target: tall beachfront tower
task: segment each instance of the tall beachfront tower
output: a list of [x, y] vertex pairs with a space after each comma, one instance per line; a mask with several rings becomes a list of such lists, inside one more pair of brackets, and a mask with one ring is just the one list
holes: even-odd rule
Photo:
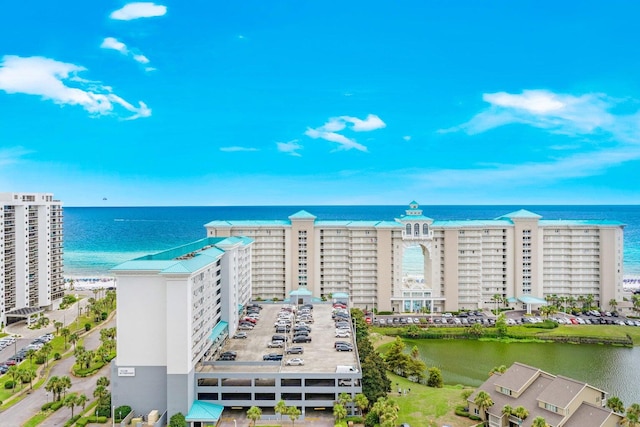
[[137, 413], [147, 413], [154, 410], [171, 414], [178, 412], [187, 413], [195, 400], [195, 370], [197, 365], [215, 352], [224, 343], [226, 338], [234, 334], [244, 305], [251, 299], [251, 239], [232, 237], [228, 238], [207, 238], [159, 253], [138, 258], [116, 266], [111, 271], [116, 277], [118, 285], [117, 300], [118, 309], [117, 326], [117, 358], [112, 361], [111, 369], [112, 391], [112, 404], [118, 406], [136, 402]]
[[0, 193], [0, 323], [5, 324], [31, 316], [46, 309], [54, 308], [62, 298], [64, 290], [63, 267], [63, 211], [61, 201], [53, 199], [53, 193]]
[[[305, 286], [317, 298], [340, 292], [349, 293], [352, 305], [360, 308], [375, 307], [382, 311], [406, 312], [475, 310], [494, 308], [497, 300], [510, 300], [512, 305], [522, 307], [545, 303], [546, 297], [560, 297], [578, 301], [588, 299], [595, 305], [605, 307], [611, 299], [621, 300], [623, 272], [623, 223], [606, 220], [545, 220], [538, 214], [524, 210], [508, 213], [495, 219], [439, 220], [425, 216], [419, 204], [414, 201], [396, 221], [319, 220], [309, 212], [299, 211], [285, 220], [216, 220], [205, 225], [208, 237], [247, 236], [255, 241], [252, 258], [253, 274], [253, 295], [266, 299], [274, 298], [283, 299], [300, 286]], [[413, 246], [419, 246], [423, 256], [423, 277], [419, 280], [409, 280], [402, 270], [404, 251]]]
[[391, 311], [393, 290], [399, 291], [402, 283], [402, 244], [403, 226], [396, 221], [319, 220], [309, 212], [299, 211], [288, 217], [288, 220], [251, 220], [235, 221], [231, 220], [213, 221], [205, 225], [208, 237], [247, 236], [255, 241], [252, 251], [253, 295], [264, 299], [276, 298], [283, 300], [292, 291], [304, 286], [315, 297], [328, 297], [336, 293], [349, 293], [352, 304], [357, 307]]

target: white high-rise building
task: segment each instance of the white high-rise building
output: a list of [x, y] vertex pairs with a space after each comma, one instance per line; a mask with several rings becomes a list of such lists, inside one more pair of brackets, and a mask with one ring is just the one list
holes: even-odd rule
[[54, 308], [63, 296], [64, 290], [63, 265], [63, 211], [61, 201], [53, 199], [53, 193], [0, 193], [0, 320], [3, 324], [33, 315], [46, 309]]
[[[544, 220], [537, 214], [523, 210], [507, 214], [495, 219], [451, 220], [435, 220], [426, 216], [416, 202], [412, 202], [402, 216], [394, 221], [317, 220], [315, 216], [305, 211], [296, 212], [286, 220], [216, 220], [205, 225], [208, 237], [247, 236], [255, 241], [252, 256], [254, 297], [283, 299], [300, 286], [306, 286], [317, 298], [340, 292], [348, 293], [354, 306], [395, 312], [444, 311], [493, 308], [498, 296], [516, 305], [543, 304], [546, 297], [554, 296], [576, 300], [591, 299], [591, 304], [604, 307], [613, 299], [621, 301], [623, 270], [623, 223], [607, 220]], [[416, 246], [421, 249], [424, 261], [422, 277], [416, 280], [403, 273], [403, 251]]]

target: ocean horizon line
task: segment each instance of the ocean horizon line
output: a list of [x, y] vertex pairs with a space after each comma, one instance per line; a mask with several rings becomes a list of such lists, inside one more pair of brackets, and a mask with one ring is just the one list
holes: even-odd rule
[[[250, 208], [279, 207], [352, 207], [356, 206], [371, 207], [404, 207], [409, 205], [409, 203], [404, 204], [280, 204], [258, 205], [193, 205], [135, 205], [101, 206], [64, 206], [64, 208], [163, 208], [233, 208], [237, 207]], [[634, 204], [556, 204], [544, 203], [540, 204], [534, 203], [498, 203], [494, 204], [491, 203], [487, 204], [419, 204], [422, 208], [431, 206], [436, 207], [498, 207], [521, 206], [552, 207], [576, 207], [580, 206], [587, 207], [640, 207], [640, 203]]]

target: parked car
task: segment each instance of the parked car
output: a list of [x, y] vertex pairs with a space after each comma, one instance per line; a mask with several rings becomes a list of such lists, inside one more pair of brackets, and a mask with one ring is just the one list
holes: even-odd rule
[[300, 346], [293, 346], [286, 350], [286, 354], [303, 354], [304, 352], [304, 348]]
[[238, 332], [232, 337], [235, 339], [246, 339], [248, 336], [246, 332]]
[[299, 335], [301, 336], [295, 336], [292, 340], [293, 343], [307, 343], [311, 342], [311, 337], [309, 336], [303, 336]]
[[336, 350], [339, 351], [354, 351], [354, 347], [350, 345], [340, 344], [338, 345], [336, 345]]
[[336, 330], [335, 337], [338, 338], [349, 338], [351, 335], [349, 331], [341, 330]]
[[270, 353], [263, 356], [263, 361], [281, 361], [283, 357], [283, 355], [282, 354]]
[[284, 347], [284, 341], [277, 340], [279, 341], [272, 341], [268, 343], [267, 347], [270, 348], [280, 348]]
[[304, 365], [304, 360], [300, 358], [294, 358], [287, 360], [286, 363], [287, 366], [300, 366]]

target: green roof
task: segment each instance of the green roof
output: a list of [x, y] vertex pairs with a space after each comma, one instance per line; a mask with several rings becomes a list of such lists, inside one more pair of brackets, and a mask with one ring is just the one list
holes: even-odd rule
[[224, 321], [219, 321], [213, 329], [209, 337], [210, 341], [215, 341], [218, 337], [224, 333], [228, 333], [228, 322]]
[[304, 210], [301, 210], [290, 216], [288, 217], [291, 219], [316, 219], [316, 216], [315, 216]]
[[116, 266], [111, 269], [113, 271], [129, 271], [133, 270], [142, 271], [157, 271], [163, 274], [188, 274], [196, 271], [218, 260], [225, 252], [215, 245], [236, 244], [250, 244], [252, 240], [244, 237], [220, 238], [209, 237], [161, 252], [154, 254], [146, 255], [123, 263]]
[[543, 217], [537, 214], [536, 214], [524, 209], [520, 209], [520, 210], [504, 215], [496, 219], [506, 219], [504, 218], [513, 219], [513, 218], [520, 219], [539, 219]]
[[192, 405], [188, 413], [185, 417], [186, 421], [191, 422], [201, 421], [206, 422], [216, 422], [219, 420], [224, 409], [224, 406], [208, 402], [203, 401], [195, 400]]

